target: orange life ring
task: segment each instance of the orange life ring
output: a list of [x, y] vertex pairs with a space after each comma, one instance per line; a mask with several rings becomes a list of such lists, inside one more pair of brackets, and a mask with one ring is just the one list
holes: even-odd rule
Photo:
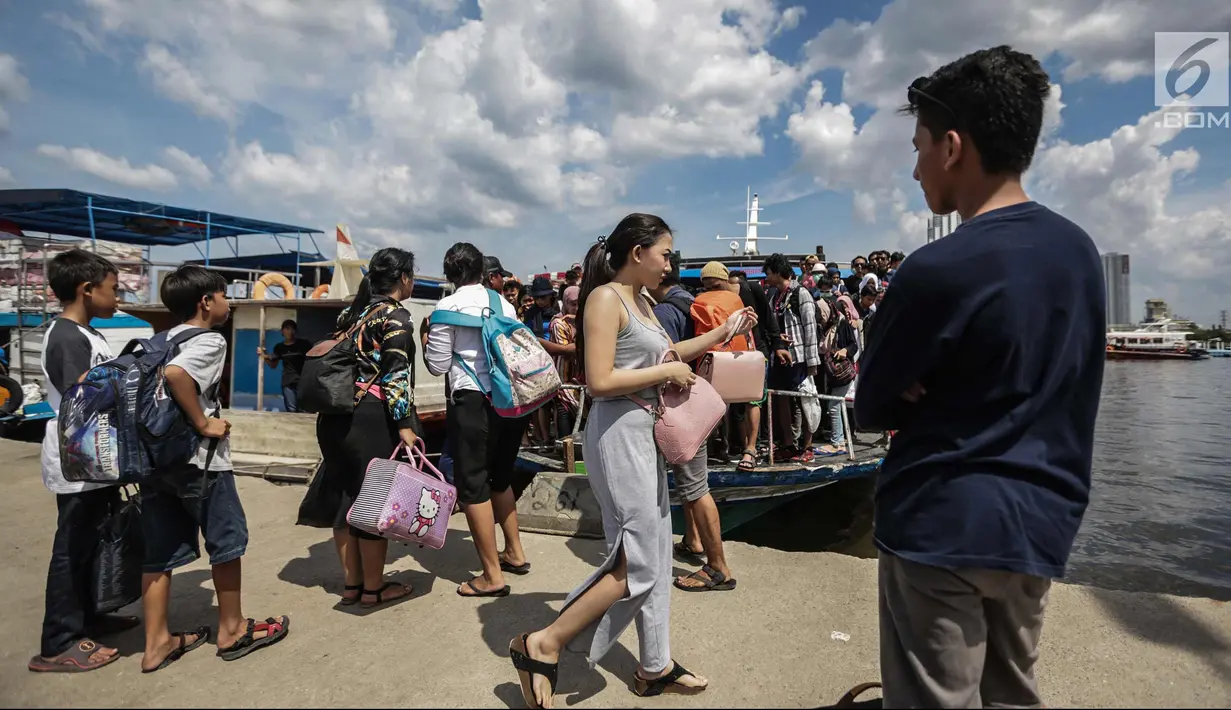
[[287, 277], [282, 274], [274, 272], [270, 272], [261, 276], [255, 284], [253, 296], [253, 300], [264, 300], [266, 297], [266, 291], [269, 286], [278, 286], [282, 288], [285, 299], [293, 299], [295, 291], [293, 285]]
[[311, 299], [318, 299], [322, 298], [330, 292], [330, 284], [319, 284], [312, 292], [310, 296]]

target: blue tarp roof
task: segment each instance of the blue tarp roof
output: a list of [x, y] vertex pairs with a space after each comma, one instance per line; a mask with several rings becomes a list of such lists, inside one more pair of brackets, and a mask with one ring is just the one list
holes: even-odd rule
[[205, 211], [64, 189], [0, 189], [0, 219], [8, 220], [24, 230], [143, 246], [177, 246], [206, 240], [206, 224], [211, 238], [254, 234], [305, 234], [322, 233], [316, 229], [238, 217]]
[[[211, 258], [209, 262], [211, 267], [246, 269], [257, 271], [278, 271], [294, 273], [297, 263], [305, 274], [320, 267], [324, 273], [330, 271], [329, 267], [306, 266], [306, 264], [326, 260], [320, 253], [298, 253], [298, 259], [295, 251], [258, 255], [248, 255], [236, 257]], [[205, 264], [204, 258], [187, 262], [191, 264]]]

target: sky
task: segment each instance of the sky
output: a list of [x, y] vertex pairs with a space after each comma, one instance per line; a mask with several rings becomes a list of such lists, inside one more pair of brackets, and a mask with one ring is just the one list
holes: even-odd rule
[[[334, 224], [347, 223], [362, 255], [387, 245], [414, 250], [422, 273], [437, 274], [446, 248], [469, 240], [519, 274], [565, 269], [630, 211], [654, 211], [673, 227], [678, 248], [691, 257], [725, 253], [728, 240], [742, 235], [746, 189], [760, 193], [767, 234], [791, 239], [761, 247], [806, 254], [822, 244], [829, 258], [843, 261], [879, 248], [909, 252], [925, 244], [928, 210], [911, 175], [913, 122], [896, 114], [910, 81], [976, 49], [1005, 44], [1039, 57], [1054, 82], [1043, 137], [1025, 184], [1031, 196], [1083, 226], [1101, 249], [1131, 255], [1133, 316], [1141, 319], [1145, 298], [1165, 298], [1176, 313], [1210, 325], [1231, 300], [1231, 127], [1167, 128], [1154, 97], [1155, 33], [1231, 29], [1231, 4], [1223, 0], [999, 0], [809, 1], [719, 0], [0, 0], [0, 187], [70, 188], [308, 226], [332, 234]], [[192, 247], [156, 251], [157, 261], [199, 258]], [[241, 253], [267, 253], [277, 247], [264, 237], [241, 243]], [[1226, 40], [1209, 51], [1228, 55]], [[332, 255], [332, 237], [317, 240]]]

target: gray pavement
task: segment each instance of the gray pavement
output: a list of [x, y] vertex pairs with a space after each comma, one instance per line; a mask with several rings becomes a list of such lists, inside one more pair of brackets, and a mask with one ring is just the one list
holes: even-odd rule
[[[417, 588], [412, 600], [368, 614], [335, 606], [341, 584], [329, 532], [293, 526], [303, 488], [241, 478], [240, 489], [249, 519], [251, 542], [245, 561], [245, 612], [250, 616], [291, 615], [291, 634], [281, 644], [230, 664], [215, 658], [213, 645], [204, 646], [162, 672], [140, 675], [141, 630], [114, 639], [125, 657], [107, 668], [80, 676], [29, 673], [24, 664], [38, 649], [46, 566], [55, 522], [55, 501], [40, 483], [37, 445], [0, 440], [0, 519], [5, 522], [0, 554], [0, 595], [8, 602], [0, 620], [0, 706], [185, 707], [523, 707], [519, 687], [507, 656], [507, 643], [515, 634], [550, 622], [568, 592], [602, 559], [601, 541], [528, 534], [524, 542], [535, 571], [525, 578], [511, 577], [512, 597], [480, 601], [458, 598], [454, 590], [478, 565], [461, 516], [455, 516], [448, 546], [440, 551], [392, 545], [389, 572]], [[878, 679], [875, 562], [832, 553], [791, 553], [731, 543], [726, 552], [740, 584], [735, 592], [674, 595], [672, 637], [675, 658], [712, 681], [710, 690], [700, 696], [639, 699], [628, 688], [635, 665], [636, 639], [632, 629], [595, 670], [587, 670], [583, 653], [567, 653], [562, 661], [559, 707], [812, 707], [833, 702], [854, 683]], [[1038, 673], [1045, 701], [1052, 707], [1228, 707], [1231, 703], [1231, 607], [1215, 601], [1057, 585], [1052, 592]], [[172, 623], [182, 629], [216, 621], [208, 567], [199, 562], [175, 574]]]

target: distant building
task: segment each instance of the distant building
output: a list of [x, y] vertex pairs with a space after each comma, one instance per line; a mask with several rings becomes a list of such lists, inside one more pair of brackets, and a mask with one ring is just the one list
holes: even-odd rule
[[927, 237], [927, 242], [930, 243], [940, 238], [953, 233], [961, 223], [961, 217], [956, 211], [945, 215], [941, 215], [933, 214], [931, 219], [928, 224]]
[[1131, 311], [1130, 278], [1129, 255], [1111, 252], [1102, 255], [1102, 262], [1104, 275], [1106, 302], [1106, 317], [1108, 326], [1133, 323]]
[[1153, 322], [1171, 318], [1171, 313], [1170, 308], [1166, 301], [1159, 299], [1147, 299], [1145, 302], [1145, 322]]

